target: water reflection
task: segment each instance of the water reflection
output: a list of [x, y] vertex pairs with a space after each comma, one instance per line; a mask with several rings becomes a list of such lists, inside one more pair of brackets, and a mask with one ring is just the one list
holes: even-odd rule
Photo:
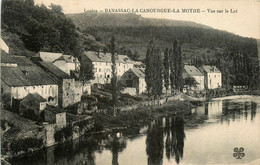
[[108, 139], [104, 141], [106, 148], [111, 150], [112, 154], [112, 165], [119, 165], [118, 160], [118, 153], [123, 151], [126, 147], [126, 140], [123, 136], [122, 137], [120, 133], [115, 133], [110, 135], [109, 135]]
[[180, 117], [175, 116], [173, 117], [169, 117], [165, 118], [165, 124], [163, 124], [163, 119], [156, 120], [150, 124], [147, 131], [146, 146], [146, 151], [148, 158], [148, 165], [159, 165], [163, 164], [163, 159], [164, 147], [165, 145], [165, 153], [168, 160], [172, 159], [170, 158], [175, 158], [176, 163], [179, 164], [180, 161], [183, 157], [184, 140], [185, 136], [184, 129], [184, 120]]
[[[12, 164], [31, 165], [37, 164], [38, 165], [52, 164], [57, 165], [68, 165], [72, 164], [79, 165], [93, 165], [97, 164], [108, 165], [131, 164], [166, 165], [177, 164], [181, 163], [186, 164], [196, 164], [200, 163], [209, 164], [222, 164], [228, 161], [235, 163], [236, 159], [233, 159], [233, 148], [227, 150], [226, 146], [242, 146], [246, 148], [248, 153], [246, 157], [241, 160], [246, 163], [260, 157], [258, 151], [260, 146], [259, 139], [260, 135], [259, 128], [260, 121], [259, 114], [259, 102], [249, 99], [245, 100], [216, 100], [195, 108], [192, 115], [192, 119], [197, 118], [205, 123], [211, 122], [208, 124], [197, 124], [196, 129], [188, 126], [184, 132], [184, 120], [177, 115], [155, 120], [139, 131], [134, 130], [127, 134], [123, 132], [123, 135], [117, 132], [108, 134], [86, 136], [70, 143], [55, 146], [35, 153], [27, 157], [11, 161]], [[129, 134], [132, 138], [126, 137]], [[136, 132], [140, 132], [138, 135]]]
[[206, 102], [205, 105], [196, 107], [193, 111], [193, 116], [201, 118], [205, 120], [216, 119], [220, 119], [221, 123], [225, 122], [229, 124], [231, 119], [233, 121], [237, 120], [239, 121], [243, 116], [247, 121], [248, 117], [248, 112], [252, 113], [251, 114], [251, 118], [252, 122], [255, 116], [257, 107], [257, 103], [252, 101], [242, 101], [234, 102], [234, 100], [216, 100], [218, 101]]

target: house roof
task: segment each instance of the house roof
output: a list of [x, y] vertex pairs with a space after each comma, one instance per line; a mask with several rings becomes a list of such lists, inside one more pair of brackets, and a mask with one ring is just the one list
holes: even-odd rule
[[0, 55], [1, 57], [1, 63], [8, 63], [11, 64], [9, 63], [14, 64], [16, 63], [15, 60], [11, 57], [12, 56], [8, 54], [3, 51], [2, 50]]
[[56, 60], [57, 59], [62, 56], [62, 53], [58, 53], [46, 52], [39, 52], [39, 55], [42, 60], [48, 62], [52, 62]]
[[45, 85], [49, 85], [56, 84], [46, 73], [37, 66], [33, 65], [34, 66], [30, 66], [10, 67], [4, 67], [6, 66], [1, 67], [1, 79], [6, 83], [11, 86], [15, 87], [22, 86], [28, 86]]
[[1, 63], [17, 64], [19, 66], [30, 65], [34, 65], [30, 59], [24, 56], [13, 55], [9, 55], [4, 53], [2, 54], [1, 55]]
[[49, 105], [47, 104], [45, 108], [45, 111], [49, 111], [55, 114], [63, 113], [64, 111], [61, 109], [57, 107], [55, 107], [51, 105]]
[[22, 101], [21, 102], [21, 103], [25, 103], [25, 104], [31, 101], [36, 101], [37, 103], [46, 102], [47, 100], [42, 97], [42, 96], [37, 93], [30, 93], [25, 97], [24, 97]]
[[208, 73], [221, 73], [219, 69], [216, 67], [215, 66], [203, 65], [201, 68], [202, 70]]
[[139, 78], [145, 78], [145, 69], [143, 68], [132, 68], [131, 71]]
[[66, 73], [50, 62], [48, 62], [40, 61], [39, 64], [41, 66], [46, 70], [50, 72], [56, 76], [57, 78], [66, 79], [72, 79], [72, 77]]
[[203, 76], [203, 74], [194, 66], [189, 65], [185, 65], [184, 68], [185, 72], [190, 76]]
[[24, 56], [11, 55], [11, 57], [15, 62], [15, 64], [16, 62], [18, 66], [30, 65], [34, 65], [32, 61], [28, 58]]
[[[85, 51], [85, 55], [93, 62], [110, 62], [111, 64], [111, 53], [106, 53], [106, 54], [102, 52], [101, 51], [98, 55], [98, 52], [91, 51], [87, 51], [86, 53]], [[133, 61], [129, 59], [127, 55], [118, 55], [118, 59], [115, 61], [118, 63], [129, 63], [133, 64], [134, 63]]]

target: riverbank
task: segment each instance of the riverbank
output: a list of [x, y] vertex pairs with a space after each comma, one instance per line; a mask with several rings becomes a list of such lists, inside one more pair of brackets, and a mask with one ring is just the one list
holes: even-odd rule
[[138, 107], [137, 109], [129, 111], [124, 111], [118, 112], [115, 117], [113, 113], [114, 112], [101, 113], [93, 114], [93, 116], [95, 123], [95, 130], [93, 131], [107, 131], [120, 130], [123, 132], [127, 133], [131, 133], [131, 134], [139, 130], [139, 128], [143, 126], [147, 123], [157, 118], [164, 117], [170, 115], [175, 115], [182, 116], [182, 117], [190, 114], [192, 109], [193, 105], [186, 101], [181, 101], [175, 100], [177, 101], [171, 101], [167, 102], [162, 105], [144, 106]]
[[243, 99], [252, 98], [255, 96], [249, 95], [234, 95], [232, 96], [228, 96], [215, 98], [211, 99], [213, 100], [219, 100], [234, 99]]

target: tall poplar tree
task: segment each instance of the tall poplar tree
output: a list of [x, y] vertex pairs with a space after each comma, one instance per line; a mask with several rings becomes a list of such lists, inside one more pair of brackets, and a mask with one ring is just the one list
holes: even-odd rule
[[169, 51], [167, 47], [164, 52], [164, 58], [163, 62], [164, 66], [164, 84], [166, 91], [166, 95], [167, 93], [168, 88], [169, 90], [169, 78], [170, 74], [169, 69], [170, 69], [169, 62]]
[[111, 80], [112, 90], [112, 101], [114, 109], [114, 114], [115, 112], [115, 108], [117, 104], [118, 98], [117, 81], [116, 65], [116, 61], [117, 57], [116, 48], [115, 38], [116, 37], [112, 36], [109, 47], [110, 49], [111, 54], [112, 68], [112, 76]]
[[170, 67], [170, 72], [171, 70], [170, 76], [171, 86], [172, 90], [182, 91], [183, 87], [183, 80], [182, 75], [184, 68], [183, 60], [181, 52], [181, 46], [177, 40], [175, 40], [173, 46], [173, 48], [169, 51]]
[[146, 67], [145, 70], [145, 76], [146, 86], [148, 94], [148, 97], [151, 97], [151, 93], [153, 77], [153, 63], [154, 57], [153, 59], [154, 49], [154, 43], [153, 39], [152, 39], [149, 44], [147, 50], [145, 62]]

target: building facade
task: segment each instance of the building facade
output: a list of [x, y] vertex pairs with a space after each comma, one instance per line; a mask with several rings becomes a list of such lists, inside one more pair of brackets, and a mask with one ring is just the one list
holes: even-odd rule
[[220, 70], [216, 67], [214, 66], [204, 65], [200, 67], [199, 70], [203, 73], [205, 81], [205, 88], [208, 89], [212, 89], [221, 88], [222, 86], [222, 76]]
[[57, 105], [58, 103], [58, 87], [57, 83], [53, 81], [50, 77], [39, 68], [37, 66], [19, 67], [12, 67], [2, 66], [1, 69], [1, 94], [10, 97], [11, 102], [9, 103], [11, 104], [13, 99], [21, 100], [29, 94], [32, 93], [39, 93], [42, 97], [48, 101], [53, 105]]
[[81, 95], [77, 96], [75, 94], [75, 79], [71, 77], [71, 76], [64, 72], [60, 69], [50, 62], [44, 62], [42, 61], [37, 63], [58, 85], [58, 105], [63, 108], [67, 106], [75, 103], [80, 101], [81, 97]]
[[128, 88], [134, 88], [136, 92], [136, 94], [140, 94], [146, 92], [145, 72], [145, 69], [143, 68], [133, 68], [125, 72], [122, 76], [120, 81], [121, 81], [126, 90], [128, 90], [130, 93], [130, 89]]
[[[86, 53], [85, 51], [85, 56], [82, 57], [83, 63], [82, 65], [89, 65], [93, 67], [94, 77], [93, 83], [97, 83], [102, 84], [110, 83], [112, 75], [112, 68], [111, 55], [110, 53], [96, 52], [91, 51], [87, 51]], [[134, 62], [129, 59], [126, 55], [117, 55], [116, 66], [116, 72], [119, 79], [125, 72], [134, 67]]]
[[195, 88], [194, 86], [194, 89], [201, 90], [205, 89], [204, 79], [204, 75], [201, 73], [199, 69], [198, 69], [194, 66], [189, 65], [185, 65], [184, 68], [183, 77], [184, 79], [188, 77], [192, 77], [196, 80], [197, 84]]

